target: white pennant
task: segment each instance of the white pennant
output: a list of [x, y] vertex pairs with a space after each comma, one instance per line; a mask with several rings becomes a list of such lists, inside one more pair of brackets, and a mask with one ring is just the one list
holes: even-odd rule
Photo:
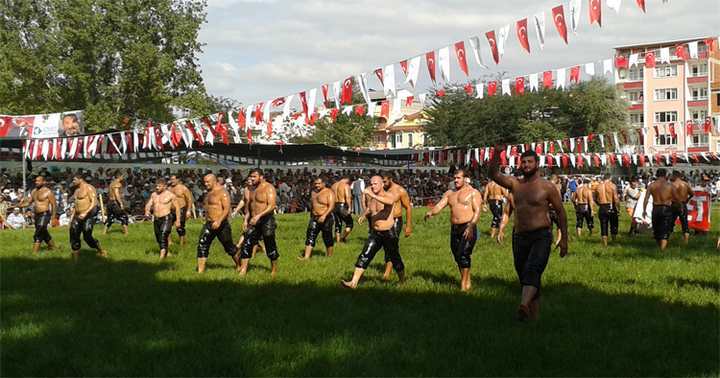
[[340, 96], [341, 86], [340, 81], [337, 81], [333, 83], [332, 87], [333, 91], [333, 95], [337, 110], [338, 109], [340, 108]]
[[[113, 133], [115, 134], [109, 134], [107, 137], [107, 138], [112, 145], [116, 152], [117, 150], [118, 154], [120, 150], [119, 147], [115, 141], [113, 137], [113, 135], [117, 135], [117, 133]], [[106, 150], [107, 152], [107, 149]]]
[[603, 134], [599, 134], [600, 144], [601, 142], [601, 147], [604, 151], [605, 149], [605, 143], [604, 136]]
[[83, 139], [83, 157], [86, 158], [88, 157], [89, 143], [89, 136], [84, 136]]
[[474, 58], [476, 62], [481, 68], [488, 69], [488, 67], [484, 62], [482, 56], [482, 49], [480, 45], [480, 42], [479, 37], [475, 36], [470, 38], [469, 39], [469, 40], [473, 53]]
[[570, 151], [573, 152], [575, 151], [575, 138], [569, 138], [570, 146]]
[[171, 128], [166, 124], [162, 124], [160, 125], [162, 137], [161, 138], [162, 143], [165, 144], [169, 143], [172, 141], [171, 134], [170, 135]]
[[41, 152], [44, 160], [48, 160], [49, 144], [47, 139], [43, 139], [41, 145]]
[[508, 79], [503, 79], [501, 84], [502, 92], [503, 95], [511, 95], [510, 84], [510, 80]]
[[[250, 129], [254, 129], [255, 121], [252, 113], [255, 107], [255, 104], [246, 107], [245, 113], [246, 117], [246, 127]], [[191, 126], [194, 127], [194, 124]]]
[[583, 136], [583, 143], [584, 151], [587, 151], [588, 149], [588, 136]]
[[667, 47], [660, 49], [660, 60], [659, 58], [660, 63], [670, 63], [670, 49]]
[[622, 0], [606, 0], [607, 7], [614, 10], [619, 14]]
[[369, 93], [367, 85], [367, 74], [365, 73], [361, 73], [357, 75], [356, 76], [356, 80], [361, 93], [366, 103], [369, 103], [370, 101]]
[[698, 41], [688, 42], [688, 47], [690, 58], [695, 59], [699, 58], [698, 57]]
[[442, 78], [446, 83], [450, 83], [450, 60], [449, 49], [447, 46], [438, 50], [438, 61]]
[[414, 88], [417, 82], [420, 69], [421, 60], [422, 56], [417, 56], [410, 59], [408, 65], [408, 74], [405, 83], [408, 83]]
[[604, 153], [603, 153], [600, 155], [601, 165], [606, 166], [607, 166], [607, 155]]
[[[191, 148], [192, 146], [193, 138], [191, 133], [189, 129], [183, 124], [179, 124], [178, 127], [181, 133], [183, 140], [184, 143], [187, 148]], [[125, 149], [123, 146], [123, 153], [125, 153]], [[124, 143], [124, 139], [123, 137], [123, 141]]]
[[613, 70], [612, 59], [604, 59], [603, 62], [603, 75], [612, 74], [613, 72]]
[[534, 73], [529, 75], [529, 83], [530, 91], [538, 91], [539, 83], [539, 75], [536, 73]]
[[592, 63], [586, 63], [585, 66], [585, 73], [589, 76], [594, 76], [595, 74], [595, 64], [591, 62]]
[[639, 54], [637, 53], [632, 53], [634, 54], [630, 54], [628, 62], [629, 67], [631, 68], [639, 63]]
[[569, 156], [572, 167], [575, 167], [576, 165], [576, 159], [575, 154], [570, 154]]
[[427, 97], [427, 93], [425, 92], [419, 94], [419, 101], [421, 105], [422, 106], [424, 107]]
[[[384, 93], [386, 97], [392, 97], [396, 95], [397, 91], [395, 81], [394, 64], [389, 64], [383, 68], [383, 85]], [[365, 100], [369, 103], [369, 97]]]
[[368, 104], [368, 109], [367, 116], [373, 118], [375, 117], [376, 107], [377, 109], [377, 103], [374, 101], [370, 101]]
[[553, 157], [556, 162], [556, 166], [561, 166], [561, 155], [556, 154], [556, 155], [553, 156]]
[[70, 146], [70, 150], [69, 155], [70, 158], [74, 159], [77, 153], [79, 138], [73, 138], [72, 142]]
[[582, 154], [582, 157], [587, 161], [587, 165], [590, 166], [592, 166], [591, 157], [591, 155], [589, 154]]
[[350, 116], [352, 114], [353, 110], [353, 106], [345, 106], [342, 111], [342, 113], [348, 116]]
[[510, 24], [507, 24], [499, 29], [498, 32], [497, 48], [498, 50], [499, 56], [502, 57], [505, 51], [505, 45], [507, 41], [509, 35], [510, 29]]
[[617, 132], [613, 132], [613, 139], [615, 147], [615, 151], [618, 152], [619, 152], [619, 143], [618, 136]]
[[389, 123], [391, 123], [395, 121], [396, 120], [401, 119], [403, 115], [402, 114], [401, 110], [402, 104], [402, 99], [398, 97], [394, 97], [392, 103], [392, 108], [389, 117]]
[[570, 23], [572, 31], [577, 35], [577, 30], [580, 22], [581, 12], [581, 0], [570, 0], [568, 5], [570, 17]]
[[556, 89], [565, 88], [566, 76], [566, 69], [564, 68], [560, 68], [556, 70], [557, 79], [556, 77]]
[[533, 16], [535, 29], [538, 42], [541, 50], [544, 48], [545, 38], [545, 30], [546, 32], [545, 23], [545, 11], [537, 13]]
[[313, 117], [311, 116], [315, 113], [315, 109], [317, 100], [317, 88], [313, 88], [308, 91], [307, 103], [308, 111], [308, 117]]
[[62, 138], [61, 150], [59, 160], [63, 160], [66, 158], [66, 154], [68, 145], [67, 144], [68, 138]]
[[481, 99], [483, 99], [484, 95], [484, 84], [483, 82], [480, 82], [476, 83], [476, 98]]
[[291, 103], [294, 98], [294, 95], [291, 95], [287, 96], [283, 105], [282, 117], [283, 119], [284, 120], [288, 118], [290, 114], [290, 107]]

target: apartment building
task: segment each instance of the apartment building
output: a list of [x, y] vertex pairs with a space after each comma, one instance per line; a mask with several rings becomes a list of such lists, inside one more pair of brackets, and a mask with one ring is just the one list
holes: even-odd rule
[[[719, 152], [720, 136], [715, 131], [710, 135], [704, 131], [706, 119], [717, 113], [720, 99], [710, 94], [718, 92], [720, 69], [717, 51], [711, 57], [704, 41], [710, 37], [697, 38], [621, 46], [615, 47], [615, 56], [622, 56], [628, 58], [629, 63], [627, 68], [617, 68], [615, 74], [615, 83], [621, 94], [629, 103], [630, 123], [637, 129], [643, 128], [645, 137], [642, 146], [646, 154], [682, 152]], [[697, 43], [697, 53], [692, 49], [693, 58], [685, 59], [677, 56], [677, 46], [682, 45], [688, 51], [688, 43], [693, 44]], [[645, 55], [649, 52], [654, 52], [656, 64], [654, 68], [646, 68]], [[663, 62], [663, 53], [669, 54], [669, 62]], [[687, 121], [692, 121], [692, 129], [688, 134]]]

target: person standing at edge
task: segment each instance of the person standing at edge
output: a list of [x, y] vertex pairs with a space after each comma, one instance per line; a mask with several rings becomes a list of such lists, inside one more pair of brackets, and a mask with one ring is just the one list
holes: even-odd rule
[[[350, 186], [350, 179], [346, 176], [342, 176], [340, 180], [333, 184], [331, 188], [335, 196], [335, 207], [334, 209], [336, 241], [344, 243], [351, 232], [353, 228], [353, 221], [351, 213], [352, 197]], [[345, 226], [343, 230], [343, 225]]]
[[[499, 154], [494, 154], [489, 167], [491, 179], [512, 192], [515, 217], [512, 242], [515, 269], [522, 287], [521, 302], [517, 310], [518, 320], [537, 319], [540, 311], [541, 279], [548, 262], [553, 238], [549, 213], [550, 205], [557, 211], [559, 225], [562, 235], [559, 245], [561, 258], [568, 254], [568, 239], [566, 215], [559, 193], [553, 184], [538, 175], [538, 155], [532, 150], [528, 150], [521, 155], [521, 170], [523, 177], [519, 179], [501, 174], [498, 167], [499, 159]], [[494, 151], [500, 151], [504, 148], [498, 147]]]
[[322, 237], [326, 248], [326, 253], [327, 257], [332, 257], [334, 245], [333, 230], [333, 211], [335, 207], [335, 200], [333, 191], [327, 187], [325, 183], [321, 177], [316, 177], [313, 181], [313, 189], [311, 193], [311, 216], [307, 228], [304, 255], [297, 257], [301, 260], [308, 260], [311, 256], [313, 247], [315, 246], [318, 234], [322, 233]]
[[477, 224], [482, 208], [482, 195], [470, 185], [466, 183], [464, 169], [457, 169], [454, 174], [455, 189], [446, 192], [436, 206], [426, 213], [425, 218], [427, 220], [449, 205], [451, 213], [451, 224], [450, 247], [461, 276], [461, 291], [467, 291], [471, 290], [471, 257], [477, 238]]
[[76, 189], [73, 195], [75, 199], [73, 213], [70, 221], [69, 234], [73, 259], [79, 258], [79, 251], [81, 246], [80, 237], [82, 236], [87, 245], [96, 250], [98, 256], [107, 257], [108, 253], [100, 247], [98, 240], [93, 237], [93, 230], [97, 213], [97, 198], [96, 189], [91, 185], [85, 181], [81, 174], [73, 176], [73, 185]]
[[185, 186], [180, 178], [176, 175], [170, 175], [170, 191], [176, 196], [180, 212], [179, 225], [176, 226], [176, 230], [179, 237], [179, 242], [180, 246], [184, 246], [186, 242], [186, 230], [185, 228], [186, 220], [191, 217], [194, 206], [194, 199], [192, 194], [189, 189]]

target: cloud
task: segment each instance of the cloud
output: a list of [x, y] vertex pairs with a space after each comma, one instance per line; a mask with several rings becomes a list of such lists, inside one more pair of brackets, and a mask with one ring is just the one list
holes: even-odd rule
[[[486, 62], [490, 62], [484, 33], [541, 11], [546, 11], [547, 42], [544, 50], [539, 50], [533, 30], [529, 35], [532, 54], [528, 55], [520, 47], [512, 27], [505, 53], [499, 66], [492, 64], [491, 71], [480, 70], [470, 58], [471, 77], [505, 70], [512, 76], [598, 60], [611, 56], [612, 48], [619, 45], [717, 34], [716, 17], [720, 12], [720, 4], [715, 0], [675, 1], [664, 4], [657, 2], [648, 3], [647, 14], [642, 14], [633, 1], [624, 2], [619, 15], [605, 6], [603, 14], [603, 28], [588, 24], [585, 1], [578, 35], [569, 32], [569, 46], [561, 41], [550, 18], [550, 10], [556, 3], [547, 1], [533, 2], [509, 0], [491, 4], [469, 0], [438, 1], [430, 0], [358, 0], [354, 1], [322, 0], [211, 0], [208, 9], [208, 22], [200, 31], [200, 40], [206, 44], [200, 62], [209, 93], [235, 98], [245, 103], [253, 103], [315, 87], [424, 53], [476, 35], [481, 36], [481, 44], [486, 50]], [[430, 84], [423, 60], [420, 87], [426, 89]], [[464, 77], [453, 60], [452, 76], [454, 80], [465, 81]], [[404, 82], [401, 71], [396, 67], [397, 83]], [[379, 86], [373, 81], [370, 86]]]

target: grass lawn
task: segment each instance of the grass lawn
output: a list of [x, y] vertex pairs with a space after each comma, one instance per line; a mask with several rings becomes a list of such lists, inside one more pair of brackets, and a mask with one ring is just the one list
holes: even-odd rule
[[[401, 241], [401, 252], [407, 267], [408, 281], [402, 286], [381, 281], [382, 251], [376, 258], [355, 293], [339, 286], [340, 279], [351, 277], [353, 265], [365, 239], [367, 225], [356, 226], [349, 243], [337, 246], [333, 258], [326, 258], [320, 246], [310, 262], [296, 261], [304, 243], [307, 215], [278, 215], [279, 276], [271, 281], [268, 261], [263, 254], [253, 259], [248, 277], [239, 278], [216, 240], [204, 275], [195, 274], [195, 246], [201, 223], [194, 221], [188, 225], [189, 245], [182, 249], [172, 245], [174, 256], [160, 263], [151, 224], [132, 225], [126, 238], [116, 225], [109, 235], [101, 235], [101, 227], [96, 227], [96, 236], [111, 255], [108, 259], [97, 258], [91, 250], [84, 250], [77, 264], [70, 259], [67, 227], [50, 231], [63, 250], [30, 255], [32, 231], [0, 232], [0, 375], [5, 376], [308, 376], [718, 376], [720, 372], [720, 253], [715, 251], [714, 237], [693, 237], [688, 246], [680, 246], [677, 231], [667, 252], [658, 253], [650, 234], [627, 238], [628, 218], [622, 214], [620, 239], [605, 249], [597, 236], [570, 239], [570, 256], [561, 260], [555, 251], [544, 276], [544, 302], [540, 321], [520, 324], [513, 318], [519, 299], [519, 288], [513, 267], [509, 236], [501, 246], [488, 238], [489, 213], [483, 214], [481, 234], [473, 255], [473, 288], [470, 294], [459, 293], [459, 275], [448, 246], [449, 229], [447, 212], [425, 223], [420, 220], [425, 210], [417, 209], [414, 235]], [[240, 219], [234, 219], [234, 238], [239, 236]], [[570, 226], [574, 230], [574, 211], [569, 210]]]

